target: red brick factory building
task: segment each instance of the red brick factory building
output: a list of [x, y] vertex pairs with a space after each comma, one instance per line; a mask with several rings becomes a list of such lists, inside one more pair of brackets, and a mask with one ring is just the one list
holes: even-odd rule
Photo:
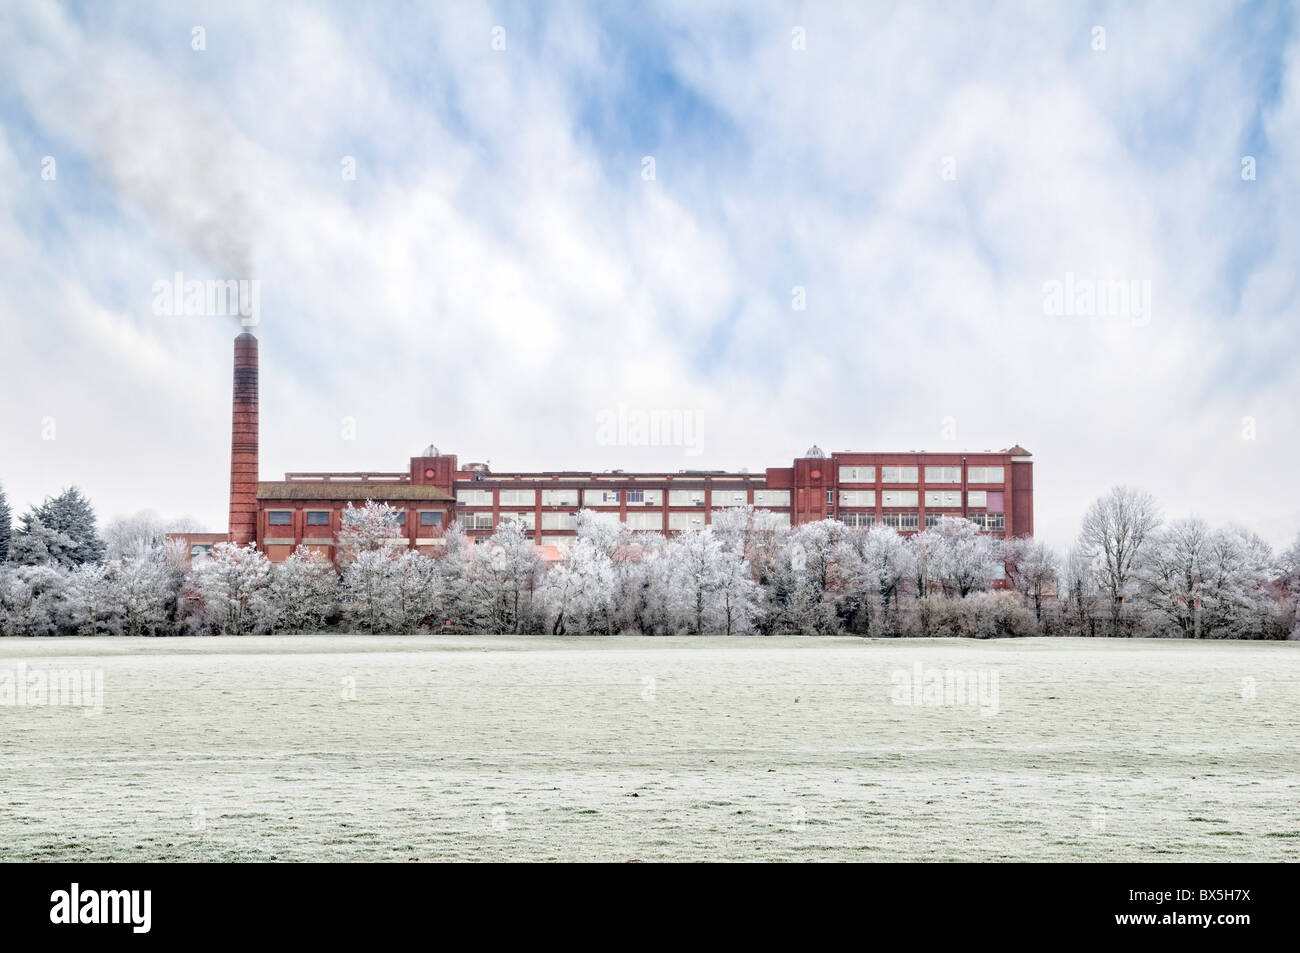
[[815, 446], [786, 466], [769, 467], [759, 473], [700, 470], [636, 473], [605, 471], [491, 472], [485, 464], [464, 463], [430, 445], [401, 472], [292, 472], [278, 482], [258, 479], [258, 341], [247, 329], [235, 339], [229, 527], [228, 534], [174, 534], [190, 542], [193, 556], [226, 539], [241, 546], [254, 541], [273, 562], [283, 560], [300, 544], [332, 557], [344, 509], [369, 500], [388, 503], [402, 512], [402, 524], [394, 526], [392, 543], [434, 552], [445, 529], [456, 519], [472, 538], [486, 538], [502, 520], [517, 520], [538, 546], [561, 547], [574, 537], [578, 511], [586, 508], [615, 515], [631, 529], [671, 533], [709, 525], [713, 510], [748, 503], [787, 518], [791, 526], [832, 517], [852, 526], [891, 525], [904, 534], [920, 531], [942, 516], [969, 518], [995, 537], [1030, 536], [1033, 532], [1033, 465], [1030, 453], [1021, 447], [981, 452], [823, 452]]

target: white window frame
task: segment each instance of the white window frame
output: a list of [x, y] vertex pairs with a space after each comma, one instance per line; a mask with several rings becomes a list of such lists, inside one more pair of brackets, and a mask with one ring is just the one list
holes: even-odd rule
[[918, 466], [887, 466], [881, 468], [881, 483], [893, 483], [914, 484], [918, 482]]
[[972, 466], [967, 468], [967, 483], [990, 485], [1003, 485], [1005, 481], [1005, 468], [1001, 466]]
[[925, 466], [925, 484], [961, 484], [961, 466]]
[[839, 483], [875, 483], [875, 466], [839, 466]]

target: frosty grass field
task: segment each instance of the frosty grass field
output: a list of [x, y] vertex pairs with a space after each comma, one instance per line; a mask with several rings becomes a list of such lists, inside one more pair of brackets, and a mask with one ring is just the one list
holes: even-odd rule
[[[1300, 857], [1300, 644], [1029, 640], [978, 643], [809, 639], [285, 636], [240, 638], [0, 640], [0, 670], [89, 667], [103, 672], [104, 712], [94, 718], [73, 707], [0, 706], [3, 777], [0, 855], [4, 860], [869, 860], [1294, 860]], [[897, 705], [893, 677], [955, 668], [998, 675], [997, 713], [983, 715], [975, 705]]]

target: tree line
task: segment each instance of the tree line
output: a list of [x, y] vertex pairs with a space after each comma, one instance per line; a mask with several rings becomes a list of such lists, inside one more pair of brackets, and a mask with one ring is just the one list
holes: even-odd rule
[[1035, 538], [1000, 540], [965, 519], [947, 518], [907, 538], [885, 525], [857, 529], [832, 520], [785, 527], [772, 512], [745, 506], [716, 511], [711, 526], [674, 535], [633, 531], [609, 516], [582, 510], [575, 539], [560, 561], [550, 566], [519, 525], [504, 521], [493, 535], [476, 543], [453, 523], [433, 556], [388, 544], [396, 510], [373, 502], [347, 509], [338, 539], [339, 566], [304, 548], [273, 564], [254, 546], [219, 545], [187, 568], [187, 553], [165, 543], [165, 530], [189, 529], [144, 514], [111, 523], [100, 537], [90, 503], [74, 487], [30, 510], [12, 533], [7, 505], [0, 490], [0, 633], [8, 635], [152, 635], [318, 631], [595, 634], [792, 634], [897, 637], [1129, 636], [1256, 639], [1300, 638], [1300, 541], [1276, 554], [1259, 536], [1238, 527], [1211, 527], [1197, 518], [1163, 522], [1153, 499], [1142, 491], [1118, 486], [1088, 508], [1075, 544], [1063, 555]]

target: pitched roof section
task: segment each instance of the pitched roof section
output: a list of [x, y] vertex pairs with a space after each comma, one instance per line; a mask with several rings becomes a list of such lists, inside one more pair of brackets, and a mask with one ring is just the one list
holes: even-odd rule
[[257, 496], [258, 500], [305, 500], [362, 501], [417, 500], [450, 502], [454, 499], [451, 495], [432, 485], [404, 483], [279, 481], [281, 482], [258, 482]]

